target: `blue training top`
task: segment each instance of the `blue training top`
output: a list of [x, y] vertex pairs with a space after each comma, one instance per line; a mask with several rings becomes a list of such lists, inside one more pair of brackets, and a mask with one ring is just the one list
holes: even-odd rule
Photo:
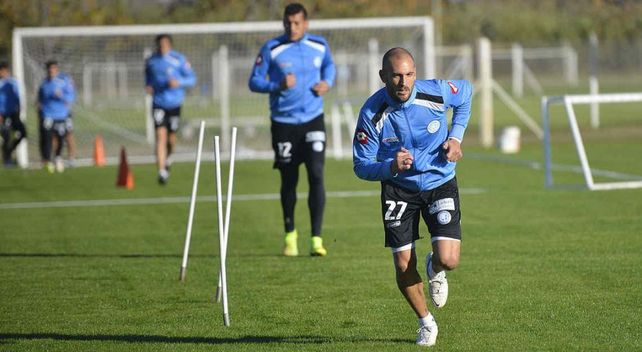
[[[353, 164], [355, 174], [360, 178], [367, 180], [389, 181], [410, 191], [424, 191], [433, 189], [448, 181], [454, 177], [456, 163], [447, 161], [441, 145], [449, 138], [454, 138], [461, 142], [470, 117], [472, 86], [469, 81], [459, 80], [450, 81], [442, 80], [417, 80], [408, 100], [402, 104], [391, 98], [384, 87], [373, 94], [365, 103], [360, 112], [353, 142]], [[415, 159], [410, 169], [395, 175], [391, 174], [391, 164], [401, 147], [405, 147]], [[453, 108], [452, 127], [448, 130], [447, 112], [448, 108]]]
[[64, 120], [70, 116], [70, 108], [75, 99], [75, 90], [73, 80], [69, 76], [62, 72], [59, 72], [58, 75], [50, 79], [46, 78], [43, 80], [38, 93], [38, 100], [43, 118], [51, 118], [56, 121]]
[[[196, 84], [197, 78], [190, 64], [182, 54], [172, 49], [164, 55], [157, 52], [148, 58], [145, 63], [145, 85], [153, 88], [153, 106], [166, 109], [173, 109], [182, 105], [185, 95], [185, 89], [193, 87]], [[170, 88], [168, 83], [172, 79], [178, 80], [178, 87]]]
[[[323, 79], [331, 88], [335, 78], [335, 68], [327, 41], [323, 37], [306, 33], [299, 41], [293, 41], [285, 34], [270, 40], [263, 45], [257, 58], [249, 80], [250, 91], [270, 94], [269, 98], [271, 114], [271, 119], [277, 122], [288, 124], [302, 124], [308, 122], [323, 113], [323, 97], [316, 95], [312, 88]], [[286, 90], [281, 90], [280, 85], [285, 76], [292, 72], [296, 78], [296, 85]]]
[[14, 114], [20, 112], [20, 101], [18, 83], [13, 77], [9, 77], [5, 79], [0, 79], [0, 115], [5, 116]]

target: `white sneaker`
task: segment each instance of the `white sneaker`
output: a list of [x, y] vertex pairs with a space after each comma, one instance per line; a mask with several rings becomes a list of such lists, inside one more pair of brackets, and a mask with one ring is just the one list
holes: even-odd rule
[[55, 160], [55, 171], [60, 173], [64, 172], [65, 167], [62, 158], [58, 157]]
[[433, 277], [430, 277], [430, 272], [429, 268], [431, 263], [432, 257], [432, 252], [426, 258], [426, 268], [427, 274], [429, 281], [429, 292], [433, 303], [435, 307], [440, 308], [446, 304], [448, 296], [448, 284], [445, 271], [438, 273]]
[[422, 346], [433, 346], [436, 344], [436, 340], [438, 333], [438, 328], [436, 324], [432, 325], [427, 325], [420, 327], [417, 331], [417, 335], [416, 344]]

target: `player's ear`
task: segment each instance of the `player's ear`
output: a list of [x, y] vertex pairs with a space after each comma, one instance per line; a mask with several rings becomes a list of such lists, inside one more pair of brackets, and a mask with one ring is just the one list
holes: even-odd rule
[[384, 70], [379, 70], [379, 76], [381, 80], [384, 84], [386, 83], [385, 74]]

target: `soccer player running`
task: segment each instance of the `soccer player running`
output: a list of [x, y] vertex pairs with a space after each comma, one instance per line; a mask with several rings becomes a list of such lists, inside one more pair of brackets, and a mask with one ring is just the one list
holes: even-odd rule
[[[413, 57], [405, 48], [393, 48], [384, 54], [380, 76], [385, 86], [370, 97], [361, 109], [353, 142], [353, 155], [354, 171], [359, 178], [372, 181], [381, 181], [381, 202], [386, 246], [391, 247], [396, 273], [397, 286], [419, 319], [419, 328], [416, 343], [425, 346], [435, 345], [438, 330], [437, 325], [425, 302], [422, 279], [416, 268], [415, 242], [419, 237], [419, 220], [421, 215], [429, 230], [432, 240], [432, 252], [426, 257], [426, 266], [430, 296], [436, 308], [445, 306], [448, 295], [448, 286], [445, 271], [453, 269], [459, 265], [461, 235], [459, 199], [455, 170], [456, 163], [462, 156], [461, 143], [470, 115], [472, 88], [468, 81], [416, 80], [416, 70]], [[453, 108], [452, 125], [449, 131], [446, 111]]]
[[37, 106], [40, 116], [40, 126], [42, 159], [45, 167], [52, 174], [54, 170], [54, 165], [50, 162], [52, 149], [55, 153], [55, 171], [60, 172], [64, 172], [64, 165], [61, 155], [67, 133], [73, 129], [73, 125], [70, 115], [70, 110], [76, 96], [74, 85], [72, 79], [66, 74], [60, 71], [58, 62], [54, 60], [48, 60], [45, 65], [47, 76], [43, 81], [38, 92]]
[[4, 167], [10, 167], [15, 166], [15, 162], [12, 158], [12, 153], [18, 145], [26, 136], [26, 129], [20, 118], [20, 100], [18, 83], [12, 76], [7, 62], [0, 62], [0, 134], [3, 140], [2, 149]]
[[310, 212], [312, 237], [310, 255], [315, 256], [325, 256], [327, 252], [323, 245], [321, 231], [325, 203], [324, 174], [325, 147], [326, 141], [323, 108], [323, 95], [328, 92], [335, 79], [335, 68], [327, 41], [323, 37], [306, 33], [308, 26], [307, 11], [300, 3], [292, 3], [285, 7], [283, 21], [285, 33], [266, 42], [258, 55], [249, 80], [249, 87], [252, 92], [269, 93], [272, 141], [275, 157], [274, 168], [279, 170], [281, 178], [281, 187], [280, 192], [285, 231], [285, 244], [283, 252], [284, 256], [298, 256], [297, 239], [298, 233], [295, 227], [294, 211], [297, 198], [296, 191], [299, 174], [299, 164], [304, 163], [307, 170], [309, 186], [308, 208]]
[[153, 96], [152, 117], [155, 125], [156, 143], [155, 149], [158, 171], [158, 183], [164, 186], [168, 181], [171, 162], [169, 158], [176, 145], [176, 133], [179, 127], [181, 109], [185, 96], [185, 89], [193, 87], [198, 79], [184, 55], [172, 49], [172, 37], [168, 34], [160, 34], [155, 38], [156, 52], [145, 61], [145, 81], [147, 93]]

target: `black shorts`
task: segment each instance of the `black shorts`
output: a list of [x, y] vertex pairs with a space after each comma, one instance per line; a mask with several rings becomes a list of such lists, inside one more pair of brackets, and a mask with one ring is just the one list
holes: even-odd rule
[[5, 115], [4, 118], [3, 125], [0, 127], [8, 130], [25, 131], [24, 125], [20, 118], [19, 113], [20, 115], [19, 111], [14, 113]]
[[167, 130], [171, 132], [175, 132], [178, 130], [180, 122], [181, 108], [180, 106], [176, 108], [170, 109], [164, 109], [160, 107], [154, 106], [152, 110], [152, 116], [154, 123], [156, 129], [163, 127], [167, 128]]
[[68, 132], [73, 132], [73, 120], [69, 117], [63, 120], [55, 120], [49, 117], [43, 117], [41, 120], [41, 128], [45, 131], [53, 131], [54, 134], [62, 138], [66, 136]]
[[382, 215], [385, 232], [385, 247], [398, 248], [410, 244], [419, 238], [419, 219], [421, 215], [428, 228], [433, 242], [437, 240], [446, 238], [450, 239], [461, 240], [461, 231], [460, 222], [461, 216], [458, 189], [456, 177], [434, 189], [427, 191], [410, 191], [388, 182], [382, 182], [381, 200], [382, 204]]
[[292, 165], [296, 166], [303, 162], [310, 161], [323, 162], [325, 155], [326, 135], [324, 121], [324, 115], [322, 114], [307, 123], [297, 125], [291, 124], [286, 124], [273, 121], [271, 125], [272, 143], [275, 156], [273, 168], [280, 168]]

